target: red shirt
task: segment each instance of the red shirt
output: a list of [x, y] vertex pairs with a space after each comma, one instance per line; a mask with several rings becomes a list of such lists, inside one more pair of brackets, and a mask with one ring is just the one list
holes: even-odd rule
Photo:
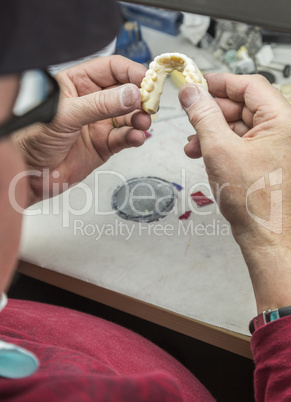
[[69, 309], [38, 303], [10, 299], [7, 306], [0, 314], [0, 339], [20, 346], [32, 352], [38, 357], [40, 364], [38, 371], [29, 377], [15, 380], [0, 378], [0, 402], [53, 402], [57, 401], [84, 402], [102, 401], [115, 402], [172, 402], [181, 401], [190, 402], [199, 401], [206, 402], [214, 400], [210, 394], [192, 374], [171, 356], [152, 343], [131, 331], [117, 325], [96, 317]]

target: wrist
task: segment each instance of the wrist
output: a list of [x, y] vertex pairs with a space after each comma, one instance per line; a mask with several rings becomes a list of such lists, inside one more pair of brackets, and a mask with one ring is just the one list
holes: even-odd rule
[[275, 244], [263, 244], [253, 243], [253, 245], [245, 246], [241, 247], [243, 255], [248, 267], [253, 287], [257, 305], [257, 309], [259, 314], [267, 310], [290, 306], [291, 304], [291, 268], [291, 250], [282, 243], [281, 245]]
[[249, 324], [249, 330], [251, 334], [252, 334], [259, 328], [269, 323], [277, 320], [281, 318], [286, 317], [291, 315], [291, 306], [287, 306], [287, 307], [272, 309], [274, 310], [268, 310], [263, 312], [257, 316], [252, 319]]
[[39, 130], [34, 125], [26, 128], [17, 132], [13, 134], [12, 139], [13, 143], [20, 153], [25, 164], [25, 170], [27, 173], [27, 192], [28, 196], [27, 201], [27, 208], [43, 200], [42, 177], [41, 169], [40, 171], [31, 166], [30, 145], [26, 140], [29, 135], [33, 134]]
[[42, 198], [38, 197], [33, 190], [29, 182], [28, 183], [28, 198], [27, 207], [29, 207], [37, 203], [38, 202], [42, 201]]

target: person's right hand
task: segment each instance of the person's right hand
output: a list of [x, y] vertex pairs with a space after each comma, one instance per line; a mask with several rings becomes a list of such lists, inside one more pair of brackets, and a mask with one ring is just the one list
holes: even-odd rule
[[[53, 195], [55, 183], [61, 191], [81, 181], [93, 171], [107, 161], [112, 155], [121, 151], [126, 148], [141, 146], [145, 140], [145, 135], [143, 131], [149, 129], [151, 122], [150, 116], [142, 110], [139, 87], [147, 69], [140, 64], [121, 56], [110, 56], [96, 58], [61, 71], [56, 77], [61, 89], [61, 95], [57, 115], [50, 124], [36, 124], [14, 134], [13, 140], [23, 156], [28, 170], [41, 173], [29, 176], [29, 202], [32, 204]], [[44, 180], [42, 175], [45, 169], [49, 170], [48, 178]], [[117, 127], [113, 122], [112, 117], [116, 117]], [[47, 188], [42, 187], [47, 183]]]
[[206, 78], [209, 86], [209, 93], [199, 85], [187, 84], [180, 89], [179, 99], [197, 133], [185, 147], [186, 154], [193, 158], [203, 156], [211, 186], [222, 213], [230, 223], [235, 237], [241, 247], [252, 277], [259, 310], [284, 305], [291, 304], [291, 245], [291, 159], [288, 154], [291, 143], [291, 107], [281, 94], [261, 76], [239, 76], [231, 74], [207, 74]]

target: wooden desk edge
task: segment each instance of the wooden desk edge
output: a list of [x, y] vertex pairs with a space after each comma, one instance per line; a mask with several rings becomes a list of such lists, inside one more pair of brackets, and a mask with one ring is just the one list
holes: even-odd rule
[[252, 359], [250, 347], [250, 336], [244, 335], [205, 323], [199, 321], [134, 298], [69, 276], [22, 261], [19, 261], [18, 272], [71, 292], [106, 305], [154, 323], [183, 334], [229, 351], [247, 358]]

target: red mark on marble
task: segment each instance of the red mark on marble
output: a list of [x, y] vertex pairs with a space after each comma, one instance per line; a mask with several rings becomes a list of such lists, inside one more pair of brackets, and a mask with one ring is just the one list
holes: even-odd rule
[[149, 132], [145, 131], [144, 132], [146, 139], [150, 138], [151, 136], [151, 134]]
[[200, 207], [213, 203], [214, 202], [202, 193], [203, 192], [198, 191], [198, 192], [191, 194], [191, 197], [196, 204]]
[[191, 211], [187, 211], [179, 217], [179, 220], [185, 220], [189, 219], [190, 215], [191, 215]]

